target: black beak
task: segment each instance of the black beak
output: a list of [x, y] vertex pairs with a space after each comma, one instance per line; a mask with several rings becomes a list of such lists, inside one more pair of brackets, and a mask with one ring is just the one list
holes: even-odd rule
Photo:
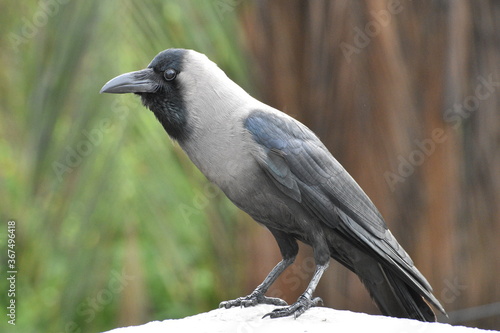
[[154, 79], [155, 72], [150, 68], [145, 69], [120, 75], [112, 79], [105, 84], [100, 91], [100, 93], [153, 93], [157, 91], [160, 86]]

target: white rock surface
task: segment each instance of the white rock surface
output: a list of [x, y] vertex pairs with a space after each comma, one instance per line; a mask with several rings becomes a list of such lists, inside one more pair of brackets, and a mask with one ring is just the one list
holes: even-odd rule
[[218, 309], [185, 318], [151, 322], [144, 325], [113, 329], [107, 333], [129, 333], [192, 332], [250, 333], [263, 333], [336, 332], [350, 332], [418, 333], [430, 332], [437, 333], [468, 333], [495, 332], [460, 326], [455, 326], [439, 323], [425, 323], [414, 320], [402, 319], [336, 310], [324, 307], [311, 308], [296, 320], [290, 317], [274, 319], [266, 318], [262, 320], [262, 316], [276, 308], [270, 305], [260, 305], [255, 307], [245, 308]]

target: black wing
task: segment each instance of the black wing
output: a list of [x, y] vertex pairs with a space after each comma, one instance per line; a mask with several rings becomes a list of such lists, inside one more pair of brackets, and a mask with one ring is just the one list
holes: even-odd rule
[[432, 289], [426, 280], [414, 266], [412, 260], [391, 234], [378, 210], [360, 187], [331, 154], [317, 137], [305, 126], [289, 117], [256, 110], [245, 119], [244, 126], [250, 132], [254, 139], [264, 150], [266, 154], [254, 154], [260, 165], [278, 188], [286, 195], [303, 204], [318, 220], [342, 233], [349, 239], [369, 251], [374, 251], [381, 260], [401, 273], [417, 287], [439, 305], [431, 293]]

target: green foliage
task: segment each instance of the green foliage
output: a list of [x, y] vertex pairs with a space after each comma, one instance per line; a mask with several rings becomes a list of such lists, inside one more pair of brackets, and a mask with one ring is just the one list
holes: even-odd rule
[[[235, 7], [229, 2], [223, 8], [215, 1], [57, 1], [21, 3], [4, 3], [0, 16], [2, 26], [0, 84], [2, 95], [0, 102], [0, 218], [2, 222], [0, 259], [3, 266], [6, 261], [5, 234], [7, 220], [17, 221], [17, 330], [25, 332], [84, 332], [110, 329], [116, 326], [184, 316], [212, 308], [241, 288], [241, 276], [230, 277], [220, 271], [242, 271], [237, 254], [239, 224], [235, 223], [236, 210], [220, 193], [213, 189], [167, 136], [152, 114], [142, 107], [135, 96], [99, 95], [99, 90], [106, 81], [121, 73], [142, 68], [161, 50], [171, 47], [191, 48], [207, 54], [241, 85], [248, 87], [239, 41]], [[7, 295], [1, 293], [2, 306], [7, 303]]]

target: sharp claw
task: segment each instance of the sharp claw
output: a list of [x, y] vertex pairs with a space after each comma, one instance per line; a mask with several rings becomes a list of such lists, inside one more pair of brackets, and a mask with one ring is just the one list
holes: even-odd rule
[[318, 297], [317, 297], [313, 299], [312, 302], [312, 306], [318, 306], [316, 305], [321, 304], [323, 307], [324, 303], [323, 301], [322, 298]]
[[271, 318], [277, 318], [289, 316], [293, 315], [294, 319], [296, 319], [305, 312], [311, 307], [317, 306], [319, 303], [324, 304], [321, 298], [317, 297], [311, 300], [311, 299], [301, 296], [298, 301], [291, 305], [287, 307], [275, 309], [271, 312], [266, 314], [262, 318], [270, 317]]
[[[284, 309], [276, 309], [264, 315], [262, 318], [263, 319], [267, 317], [271, 318], [269, 319], [273, 319], [278, 318], [283, 316], [279, 314], [279, 310], [282, 310]], [[278, 310], [277, 312], [276, 310], [277, 310]]]
[[240, 308], [254, 306], [258, 304], [267, 304], [281, 306], [286, 306], [286, 307], [274, 309], [273, 311], [266, 314], [261, 319], [268, 317], [272, 319], [289, 316], [293, 315], [294, 319], [298, 318], [301, 315], [308, 309], [319, 304], [323, 304], [323, 300], [321, 298], [317, 297], [313, 299], [303, 296], [299, 297], [299, 300], [290, 306], [283, 300], [276, 298], [266, 297], [260, 294], [252, 294], [245, 297], [241, 297], [231, 301], [220, 302], [219, 307], [228, 309], [235, 306], [240, 306]]

